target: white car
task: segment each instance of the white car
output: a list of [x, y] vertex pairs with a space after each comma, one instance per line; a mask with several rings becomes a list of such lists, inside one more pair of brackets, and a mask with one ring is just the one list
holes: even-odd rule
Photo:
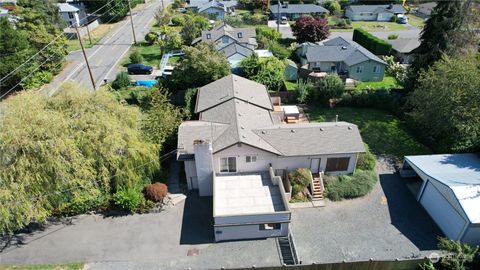
[[286, 16], [282, 16], [281, 19], [280, 24], [288, 24], [288, 20]]
[[397, 17], [396, 22], [400, 24], [407, 24], [408, 22], [408, 18], [407, 16], [402, 14], [398, 14]]

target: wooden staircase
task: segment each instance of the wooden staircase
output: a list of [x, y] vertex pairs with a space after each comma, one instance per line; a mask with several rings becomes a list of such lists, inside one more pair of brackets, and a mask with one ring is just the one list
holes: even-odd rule
[[313, 184], [312, 189], [312, 200], [323, 200], [324, 198], [324, 193], [323, 195], [324, 190], [323, 185], [323, 180], [320, 174], [312, 174], [313, 179], [312, 184]]

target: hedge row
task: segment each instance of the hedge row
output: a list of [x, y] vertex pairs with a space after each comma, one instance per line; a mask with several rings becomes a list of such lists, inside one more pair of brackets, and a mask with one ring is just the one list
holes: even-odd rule
[[343, 199], [350, 199], [364, 196], [370, 192], [378, 181], [377, 173], [373, 170], [365, 171], [356, 169], [358, 170], [355, 173], [351, 175], [329, 176], [325, 176], [325, 183], [326, 195], [330, 200], [335, 201], [339, 201]]
[[345, 92], [337, 103], [337, 106], [360, 107], [371, 108], [375, 108], [389, 111], [399, 116], [402, 115], [403, 109], [406, 99], [406, 90], [400, 89], [381, 89], [379, 90], [358, 90]]
[[353, 40], [371, 52], [376, 55], [389, 55], [392, 48], [391, 44], [379, 38], [374, 36], [368, 32], [363, 29], [359, 28], [355, 28], [353, 34]]

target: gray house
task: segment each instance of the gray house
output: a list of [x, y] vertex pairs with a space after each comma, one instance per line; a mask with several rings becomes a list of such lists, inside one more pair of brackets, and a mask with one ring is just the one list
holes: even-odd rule
[[358, 81], [382, 81], [384, 76], [385, 69], [387, 64], [378, 57], [354, 41], [347, 40], [341, 37], [337, 37], [332, 39], [326, 40], [317, 44], [313, 43], [304, 43], [299, 45], [297, 49], [297, 54], [300, 59], [301, 63], [303, 69], [316, 73], [324, 74], [333, 72]]
[[415, 49], [416, 49], [420, 46], [420, 42], [418, 38], [414, 37], [415, 38], [400, 38], [392, 40], [385, 40], [388, 42], [392, 45], [392, 52], [396, 59], [398, 61], [402, 64], [410, 64], [414, 61], [416, 53], [415, 54]]
[[237, 43], [251, 49], [255, 49], [257, 47], [256, 34], [255, 28], [234, 28], [227, 24], [223, 23], [208, 31], [202, 31], [201, 36], [192, 41], [192, 46], [200, 42], [208, 42], [213, 43], [218, 50], [223, 48], [232, 43]]
[[391, 18], [399, 14], [406, 14], [407, 12], [405, 8], [401, 5], [397, 4], [391, 4], [387, 5], [351, 5], [345, 8], [345, 16], [353, 21], [390, 21]]
[[265, 85], [234, 75], [229, 75], [198, 89], [195, 112], [199, 114], [199, 120], [183, 122], [179, 127], [178, 135], [177, 160], [184, 162], [188, 188], [198, 191], [200, 196], [213, 196], [213, 210], [215, 234], [215, 241], [283, 236], [287, 235], [290, 218], [290, 211], [288, 206], [289, 186], [281, 177], [289, 171], [299, 168], [310, 168], [313, 174], [338, 174], [354, 172], [358, 154], [365, 151], [362, 139], [356, 125], [345, 122], [337, 122], [294, 124], [285, 124], [275, 112]]
[[254, 50], [253, 50], [238, 43], [232, 43], [219, 50], [219, 51], [223, 53], [226, 57], [230, 64], [231, 68], [235, 69], [236, 68], [237, 68], [242, 60], [254, 53]]
[[227, 8], [220, 2], [216, 0], [213, 0], [202, 5], [198, 6], [197, 12], [199, 13], [203, 13], [208, 14], [209, 18], [217, 20], [223, 20], [226, 15], [228, 12]]
[[319, 5], [311, 4], [291, 4], [285, 3], [280, 5], [276, 4], [270, 6], [270, 14], [276, 19], [280, 13], [280, 17], [286, 17], [292, 20], [297, 20], [300, 16], [305, 15], [310, 15], [315, 16], [324, 14], [328, 14], [328, 10]]

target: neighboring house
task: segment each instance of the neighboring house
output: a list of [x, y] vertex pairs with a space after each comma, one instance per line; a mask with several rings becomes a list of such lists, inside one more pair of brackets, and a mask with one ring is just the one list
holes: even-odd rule
[[415, 49], [417, 49], [420, 45], [420, 41], [416, 38], [396, 38], [398, 39], [390, 40], [385, 40], [388, 42], [392, 45], [392, 54], [395, 56], [396, 60], [402, 64], [411, 64], [414, 60], [416, 54], [415, 53]]
[[275, 115], [270, 97], [265, 86], [256, 82], [234, 75], [229, 75], [198, 89], [195, 112], [199, 114], [199, 120], [183, 122], [179, 127], [178, 140], [177, 159], [184, 162], [188, 188], [198, 190], [200, 196], [213, 196], [213, 210], [216, 241], [238, 239], [261, 238], [287, 235], [290, 215], [285, 187], [280, 175], [298, 168], [310, 168], [314, 174], [325, 172], [331, 174], [350, 173], [354, 172], [358, 155], [366, 150], [356, 124], [337, 122], [302, 124], [285, 124]]
[[473, 245], [480, 245], [480, 159], [478, 154], [443, 154], [439, 155], [406, 156], [401, 173], [402, 177], [415, 177], [419, 179], [416, 198], [429, 214], [443, 232], [449, 239], [456, 240]]
[[429, 18], [433, 9], [436, 7], [437, 3], [435, 2], [427, 2], [429, 3], [420, 4], [417, 9], [415, 14], [421, 17], [425, 18]]
[[292, 20], [297, 20], [300, 16], [305, 15], [310, 15], [315, 16], [329, 13], [328, 10], [319, 5], [311, 4], [291, 4], [285, 3], [280, 5], [276, 4], [270, 6], [270, 14], [276, 19], [280, 13], [280, 17], [286, 17]]
[[4, 17], [8, 16], [9, 10], [4, 8], [0, 7], [0, 17]]
[[397, 4], [391, 4], [387, 5], [351, 5], [345, 8], [345, 16], [353, 21], [390, 21], [392, 17], [401, 14], [406, 14], [407, 12], [405, 8], [401, 5]]
[[301, 63], [303, 69], [318, 73], [329, 73], [333, 72], [346, 77], [359, 81], [382, 81], [384, 76], [385, 69], [387, 65], [384, 61], [354, 41], [347, 40], [341, 37], [335, 38], [323, 41], [317, 44], [313, 43], [304, 43], [299, 45], [297, 49], [297, 54], [300, 59]]
[[203, 13], [208, 14], [208, 17], [212, 19], [219, 20], [224, 20], [225, 17], [227, 13], [228, 12], [226, 7], [221, 3], [218, 1], [215, 0], [208, 2], [200, 6], [198, 6], [197, 12], [199, 13]]
[[84, 17], [80, 17], [80, 9], [73, 5], [69, 3], [58, 3], [59, 12], [62, 18], [67, 24], [69, 26], [80, 26], [83, 22]]
[[249, 48], [253, 50], [257, 47], [256, 34], [255, 28], [234, 28], [227, 24], [223, 23], [208, 31], [202, 31], [201, 37], [198, 38], [193, 41], [192, 44], [193, 45], [199, 42], [209, 42], [214, 44], [218, 51], [223, 48], [233, 43], [237, 43], [245, 47]]
[[[231, 13], [235, 11], [235, 7], [238, 5], [238, 1], [236, 0], [215, 0], [220, 3], [226, 8], [228, 13]], [[190, 1], [187, 7], [192, 10], [197, 12], [199, 7], [204, 5], [209, 2], [211, 2], [214, 0], [190, 0]]]
[[298, 69], [297, 64], [293, 61], [289, 59], [286, 59], [286, 65], [284, 75], [285, 80], [290, 81], [297, 81], [298, 77]]
[[221, 52], [224, 54], [229, 62], [232, 69], [239, 67], [241, 61], [252, 54], [255, 51], [250, 48], [244, 46], [238, 43], [230, 43], [230, 44], [226, 46], [219, 50]]

